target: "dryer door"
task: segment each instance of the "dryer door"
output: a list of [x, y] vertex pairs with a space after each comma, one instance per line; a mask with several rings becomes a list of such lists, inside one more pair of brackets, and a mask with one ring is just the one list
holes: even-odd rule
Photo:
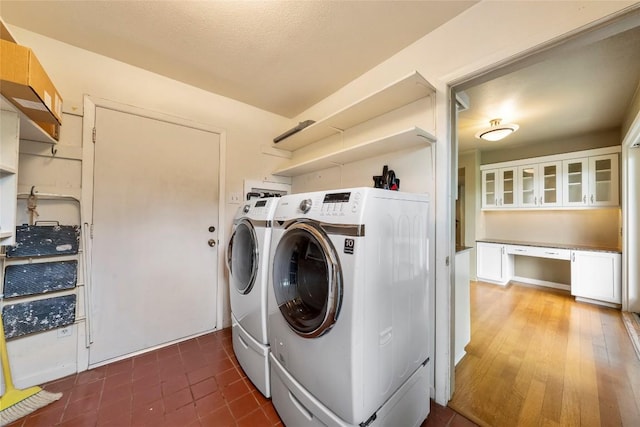
[[238, 222], [229, 242], [227, 250], [227, 264], [229, 271], [231, 286], [237, 290], [240, 294], [248, 294], [251, 290], [256, 280], [258, 265], [258, 258], [259, 254], [257, 236], [253, 226], [247, 219], [243, 219]]
[[273, 286], [278, 307], [291, 328], [299, 335], [308, 338], [312, 338], [322, 335], [330, 329], [337, 319], [342, 299], [342, 275], [335, 249], [325, 233], [312, 222], [298, 222], [290, 226], [283, 235], [276, 249], [273, 264]]

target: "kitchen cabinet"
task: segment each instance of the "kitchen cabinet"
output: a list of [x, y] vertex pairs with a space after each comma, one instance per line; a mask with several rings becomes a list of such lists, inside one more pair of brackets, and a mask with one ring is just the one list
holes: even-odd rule
[[591, 300], [603, 301], [614, 304], [621, 304], [621, 254], [619, 253], [588, 251], [580, 251], [576, 250], [571, 252], [571, 294], [578, 299], [585, 298]]
[[[510, 241], [498, 239], [483, 239], [476, 242], [477, 248], [477, 279], [483, 281], [501, 285], [505, 285], [511, 280], [535, 285], [567, 290], [579, 300], [609, 306], [618, 307], [621, 303], [621, 253], [615, 248], [598, 248], [563, 244], [545, 245], [534, 243]], [[571, 275], [570, 284], [550, 282], [531, 277], [524, 277], [516, 275], [515, 262], [518, 257], [528, 257], [545, 258], [565, 261], [570, 264]]]
[[518, 179], [517, 183], [518, 195], [518, 201], [517, 206], [526, 208], [537, 207], [554, 207], [562, 204], [561, 192], [562, 182], [562, 171], [561, 162], [546, 162], [546, 163], [523, 165], [518, 167]]
[[498, 163], [481, 165], [482, 210], [514, 209], [538, 209], [545, 208], [556, 209], [591, 208], [619, 206], [619, 161], [620, 145], [571, 153], [567, 153]]
[[513, 167], [511, 168], [504, 168], [482, 171], [482, 182], [483, 208], [507, 208], [516, 206], [516, 174], [517, 168]]
[[294, 152], [290, 160], [273, 172], [274, 175], [285, 176], [294, 176], [385, 154], [413, 147], [424, 147], [436, 142], [435, 136], [428, 131], [412, 125], [361, 141], [357, 141], [332, 152], [326, 152], [310, 158], [303, 156], [298, 160], [296, 152], [331, 136], [342, 133], [363, 123], [401, 108], [424, 98], [431, 97], [435, 106], [435, 88], [416, 71], [408, 75], [313, 124], [277, 143], [272, 147]]
[[493, 243], [477, 242], [476, 255], [477, 253], [477, 276], [478, 280], [486, 281], [502, 285], [506, 285], [510, 281], [513, 274], [513, 255], [507, 254], [506, 245]]
[[563, 169], [565, 178], [564, 199], [564, 205], [581, 207], [588, 206], [617, 206], [619, 202], [619, 187], [618, 154], [603, 155], [567, 160], [563, 161]]

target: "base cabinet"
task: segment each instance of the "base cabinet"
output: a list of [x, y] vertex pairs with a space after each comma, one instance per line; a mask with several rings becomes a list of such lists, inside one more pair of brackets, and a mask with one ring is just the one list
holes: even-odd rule
[[572, 251], [571, 260], [571, 293], [578, 298], [584, 298], [607, 302], [614, 304], [621, 304], [621, 254], [617, 253], [582, 251]]
[[513, 262], [509, 259], [514, 256], [508, 254], [505, 245], [491, 243], [477, 242], [477, 276], [478, 280], [490, 282], [503, 285], [507, 284], [513, 275]]

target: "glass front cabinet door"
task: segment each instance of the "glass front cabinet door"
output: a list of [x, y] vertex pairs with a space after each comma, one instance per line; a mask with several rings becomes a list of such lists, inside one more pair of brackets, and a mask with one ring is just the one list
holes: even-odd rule
[[518, 187], [519, 195], [518, 206], [522, 208], [553, 207], [562, 205], [561, 192], [561, 162], [549, 162], [543, 163], [520, 166], [518, 169]]
[[588, 204], [591, 206], [617, 206], [619, 202], [618, 175], [618, 154], [589, 157], [589, 187]]
[[560, 161], [556, 162], [542, 163], [538, 165], [539, 175], [539, 185], [540, 191], [538, 195], [538, 202], [539, 206], [550, 207], [560, 206], [562, 203], [562, 165]]
[[563, 161], [563, 172], [565, 181], [564, 194], [564, 206], [618, 206], [619, 202], [618, 153]]
[[580, 158], [563, 161], [563, 171], [565, 186], [564, 185], [563, 200], [565, 206], [587, 206], [588, 180], [588, 158]]
[[520, 207], [528, 207], [532, 208], [538, 206], [539, 191], [538, 178], [538, 165], [536, 164], [521, 166], [518, 169], [519, 206]]
[[506, 168], [482, 171], [482, 186], [483, 208], [507, 208], [516, 206], [516, 174], [517, 168]]
[[497, 191], [497, 180], [498, 170], [487, 170], [482, 172], [482, 208], [492, 208], [497, 207], [498, 200]]

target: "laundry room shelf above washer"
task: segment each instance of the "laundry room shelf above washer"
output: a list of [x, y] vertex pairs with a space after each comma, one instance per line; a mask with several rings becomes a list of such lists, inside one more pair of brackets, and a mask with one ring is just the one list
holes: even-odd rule
[[418, 127], [413, 127], [397, 133], [373, 140], [368, 141], [336, 151], [320, 157], [299, 161], [294, 158], [285, 166], [272, 173], [275, 175], [291, 177], [359, 160], [414, 147], [425, 146], [436, 142], [436, 138], [430, 133]]
[[412, 73], [338, 111], [283, 140], [273, 145], [276, 148], [293, 151], [301, 148], [328, 137], [378, 116], [428, 96], [435, 94], [435, 89], [417, 70]]

